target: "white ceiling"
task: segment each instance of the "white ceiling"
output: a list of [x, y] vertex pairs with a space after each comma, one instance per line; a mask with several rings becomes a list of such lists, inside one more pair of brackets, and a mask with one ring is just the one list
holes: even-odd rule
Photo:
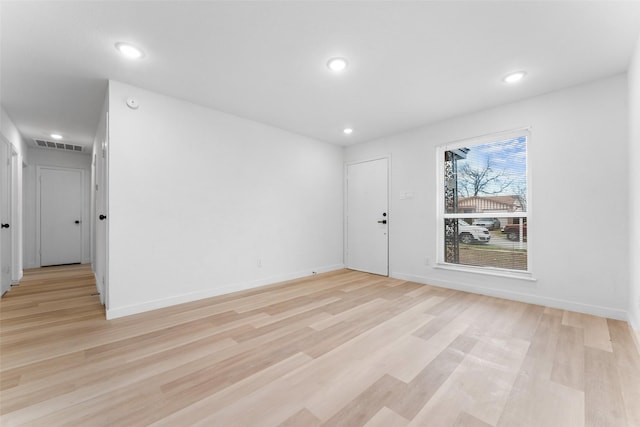
[[[109, 78], [179, 98], [332, 143], [347, 144], [369, 140], [439, 120], [625, 72], [640, 31], [640, 1], [468, 1], [296, 1], [283, 2], [209, 1], [66, 1], [1, 1], [0, 102], [26, 138], [47, 138], [51, 132], [63, 133], [66, 142], [91, 145]], [[144, 60], [125, 60], [113, 46], [120, 40], [139, 45], [146, 53]], [[331, 56], [345, 56], [351, 64], [341, 76], [329, 72], [325, 64]], [[529, 74], [519, 85], [508, 86], [500, 81], [507, 72], [524, 68]], [[341, 132], [346, 126], [355, 128], [349, 137]]]

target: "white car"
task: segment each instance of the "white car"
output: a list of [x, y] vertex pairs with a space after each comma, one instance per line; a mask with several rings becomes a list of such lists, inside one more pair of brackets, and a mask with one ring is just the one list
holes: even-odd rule
[[478, 226], [474, 225], [470, 225], [465, 221], [459, 218], [458, 223], [458, 230], [460, 242], [467, 244], [476, 242], [483, 243], [487, 243], [490, 241], [491, 237], [489, 230], [485, 227]]
[[474, 219], [472, 225], [476, 225], [481, 227], [485, 227], [490, 230], [496, 229], [500, 229], [501, 227], [501, 223], [499, 219], [495, 218], [476, 218], [478, 219]]

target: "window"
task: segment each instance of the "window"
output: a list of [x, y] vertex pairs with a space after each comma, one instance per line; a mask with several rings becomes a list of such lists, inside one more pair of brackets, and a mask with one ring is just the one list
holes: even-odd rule
[[439, 247], [438, 256], [440, 265], [497, 273], [525, 273], [530, 271], [528, 244], [528, 221], [530, 205], [527, 164], [527, 144], [529, 137], [528, 130], [514, 133], [501, 134], [457, 142], [438, 148], [439, 190]]

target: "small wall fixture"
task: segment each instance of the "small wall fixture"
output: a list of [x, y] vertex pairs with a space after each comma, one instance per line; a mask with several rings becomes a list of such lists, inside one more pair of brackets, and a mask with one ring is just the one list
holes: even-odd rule
[[348, 65], [348, 61], [344, 58], [339, 57], [335, 57], [330, 59], [327, 63], [327, 66], [331, 71], [336, 72], [340, 72], [346, 69]]
[[130, 108], [136, 110], [134, 109], [138, 109], [139, 105], [139, 103], [136, 98], [131, 97], [126, 100], [126, 105]]

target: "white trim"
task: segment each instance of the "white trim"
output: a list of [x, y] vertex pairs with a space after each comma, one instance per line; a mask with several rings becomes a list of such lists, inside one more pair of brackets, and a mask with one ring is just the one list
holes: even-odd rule
[[503, 218], [527, 218], [530, 214], [527, 212], [509, 212], [505, 213], [493, 212], [476, 212], [474, 213], [450, 213], [442, 214], [444, 218], [458, 218], [462, 219], [477, 218], [479, 217], [484, 218], [488, 217]]
[[15, 278], [12, 282], [12, 286], [17, 285], [18, 285], [24, 276], [24, 270], [22, 269], [20, 269], [16, 279]]
[[204, 291], [195, 292], [158, 299], [139, 304], [135, 304], [116, 308], [106, 308], [106, 317], [108, 320], [180, 304], [217, 296], [279, 283], [304, 277], [312, 276], [314, 272], [321, 273], [344, 269], [345, 264], [337, 264], [322, 267], [310, 268], [305, 270], [262, 279], [238, 283], [232, 283]]
[[463, 291], [471, 293], [484, 295], [548, 307], [594, 315], [596, 316], [628, 321], [628, 314], [626, 310], [602, 306], [579, 303], [573, 301], [528, 294], [514, 291], [476, 286], [454, 282], [435, 279], [414, 275], [394, 272], [391, 277], [398, 279]]
[[12, 144], [8, 144], [10, 148], [9, 152], [11, 165], [10, 164], [11, 184], [10, 192], [11, 206], [10, 218], [11, 224], [11, 242], [12, 246], [11, 253], [11, 281], [12, 285], [19, 283], [23, 275], [23, 255], [22, 251], [23, 229], [23, 214], [22, 191], [23, 187], [22, 180], [22, 156]]
[[461, 264], [437, 263], [434, 268], [438, 269], [463, 272], [467, 273], [482, 274], [491, 276], [495, 276], [536, 282], [537, 281], [530, 272], [517, 270], [503, 269], [492, 267], [479, 267]]
[[[110, 293], [109, 286], [109, 229], [110, 225], [109, 200], [109, 173], [110, 151], [110, 115], [109, 110], [110, 82], [108, 82], [108, 89], [106, 102], [105, 125], [105, 135], [104, 140], [99, 144], [103, 154], [103, 161], [102, 168], [103, 174], [102, 181], [103, 191], [102, 195], [104, 204], [103, 209], [104, 213], [107, 217], [105, 222], [104, 241], [104, 252], [103, 281], [101, 286], [104, 296], [100, 297], [107, 310], [109, 307], [109, 297]], [[96, 212], [96, 215], [100, 214]]]
[[42, 267], [41, 258], [41, 174], [42, 170], [51, 170], [80, 172], [81, 188], [81, 196], [80, 201], [81, 205], [80, 244], [80, 264], [90, 263], [91, 261], [86, 261], [86, 257], [84, 245], [84, 239], [88, 214], [85, 205], [85, 169], [77, 168], [63, 167], [43, 165], [37, 165], [36, 168], [36, 244], [36, 268]]

